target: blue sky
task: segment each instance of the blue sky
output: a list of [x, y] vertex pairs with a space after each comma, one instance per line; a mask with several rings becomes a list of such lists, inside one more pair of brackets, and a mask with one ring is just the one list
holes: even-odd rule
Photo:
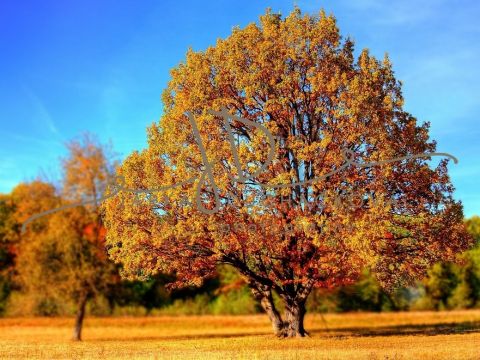
[[422, 121], [431, 121], [431, 136], [438, 141], [438, 151], [453, 153], [460, 161], [458, 165], [450, 165], [451, 176], [457, 189], [456, 197], [463, 201], [466, 215], [480, 214], [479, 165], [480, 66], [480, 3], [474, 0], [446, 1], [378, 1], [370, 0], [348, 1], [164, 1], [88, 0], [73, 2], [44, 0], [34, 1], [1, 0], [0, 9], [0, 192], [9, 192], [18, 182], [32, 179], [41, 172], [52, 178], [57, 177], [58, 160], [64, 153], [64, 142], [85, 131], [96, 133], [103, 142], [111, 140], [116, 151], [123, 157], [135, 149], [144, 148], [146, 141], [145, 127], [159, 119], [161, 114], [160, 96], [169, 78], [169, 70], [184, 58], [187, 49], [202, 50], [215, 43], [217, 37], [227, 37], [234, 25], [243, 26], [257, 19], [268, 7], [287, 15], [296, 3], [304, 12], [316, 13], [322, 8], [335, 14], [343, 35], [349, 35], [355, 40], [357, 52], [366, 47], [379, 58], [388, 51], [398, 78], [403, 81], [406, 109]]

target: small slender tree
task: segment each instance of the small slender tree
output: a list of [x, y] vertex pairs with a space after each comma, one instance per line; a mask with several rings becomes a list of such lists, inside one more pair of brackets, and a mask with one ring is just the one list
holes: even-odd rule
[[[104, 147], [90, 135], [85, 135], [79, 141], [75, 140], [67, 144], [69, 155], [62, 162], [64, 174], [62, 188], [57, 192], [52, 185], [45, 184], [52, 189], [50, 207], [26, 211], [29, 217], [43, 211], [68, 206], [62, 210], [35, 220], [26, 227], [27, 231], [23, 234], [22, 246], [17, 266], [25, 288], [33, 292], [47, 294], [59, 294], [63, 298], [75, 302], [77, 307], [72, 340], [81, 340], [81, 333], [87, 302], [98, 294], [108, 290], [109, 286], [120, 280], [117, 269], [113, 262], [108, 259], [105, 249], [105, 230], [103, 226], [100, 207], [97, 201], [102, 196], [108, 177], [113, 171], [113, 165]], [[19, 210], [33, 200], [37, 190], [31, 186], [24, 191], [23, 202], [19, 198], [18, 205]]]
[[[440, 259], [450, 259], [469, 244], [464, 230], [461, 205], [453, 200], [446, 159], [432, 169], [425, 159], [414, 155], [435, 152], [435, 142], [428, 139], [428, 124], [420, 124], [402, 108], [401, 85], [395, 78], [389, 59], [377, 60], [364, 49], [355, 60], [352, 40], [341, 38], [334, 17], [321, 12], [319, 16], [304, 15], [297, 9], [285, 18], [268, 11], [260, 20], [241, 29], [235, 28], [231, 36], [202, 52], [188, 51], [186, 59], [171, 71], [171, 79], [163, 96], [164, 110], [161, 122], [148, 128], [148, 149], [130, 154], [119, 170], [124, 189], [106, 201], [107, 244], [111, 258], [123, 265], [124, 275], [131, 277], [145, 277], [159, 272], [174, 273], [177, 280], [173, 286], [197, 284], [214, 273], [217, 264], [228, 264], [240, 273], [270, 318], [275, 334], [287, 337], [308, 335], [304, 328], [305, 302], [313, 287], [333, 287], [356, 280], [365, 266], [371, 268], [382, 285], [389, 288], [421, 277], [431, 264]], [[272, 292], [276, 292], [284, 304], [285, 312], [282, 317], [273, 301]], [[386, 161], [397, 157], [408, 157], [397, 161]]]

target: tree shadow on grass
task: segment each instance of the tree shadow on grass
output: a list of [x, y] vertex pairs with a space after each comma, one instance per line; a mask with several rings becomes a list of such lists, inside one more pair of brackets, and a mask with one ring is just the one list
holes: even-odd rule
[[[453, 323], [419, 324], [393, 325], [389, 326], [367, 327], [363, 326], [338, 328], [316, 327], [312, 329], [308, 329], [311, 336], [319, 338], [324, 337], [331, 337], [339, 339], [349, 337], [413, 336], [418, 335], [430, 336], [455, 334], [480, 333], [480, 321], [465, 321], [467, 322]], [[234, 338], [239, 338], [253, 336], [265, 336], [275, 338], [271, 332], [264, 331], [262, 332], [215, 333], [164, 336], [166, 335], [154, 336], [127, 336], [115, 337], [97, 338], [93, 341], [179, 341]]]
[[465, 321], [467, 322], [451, 323], [421, 324], [391, 325], [392, 326], [367, 327], [353, 327], [335, 328], [331, 329], [325, 328], [321, 329], [317, 328], [310, 332], [313, 334], [324, 335], [326, 334], [337, 337], [343, 337], [347, 336], [352, 337], [391, 336], [421, 335], [430, 336], [455, 334], [476, 333], [480, 332], [480, 321]]

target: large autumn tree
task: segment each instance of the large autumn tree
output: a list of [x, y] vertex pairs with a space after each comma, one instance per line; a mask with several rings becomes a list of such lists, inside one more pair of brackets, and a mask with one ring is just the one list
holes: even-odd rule
[[[305, 302], [313, 287], [333, 287], [354, 281], [365, 267], [371, 268], [382, 285], [388, 289], [422, 276], [431, 264], [441, 259], [450, 259], [469, 244], [463, 226], [461, 205], [453, 200], [446, 158], [431, 168], [426, 157], [371, 164], [394, 158], [435, 152], [435, 142], [429, 139], [427, 123], [420, 123], [402, 108], [401, 85], [395, 78], [389, 59], [377, 60], [365, 49], [355, 58], [353, 41], [340, 37], [335, 18], [322, 12], [317, 16], [304, 15], [297, 9], [285, 18], [268, 11], [260, 20], [241, 29], [235, 28], [231, 36], [202, 52], [188, 51], [186, 59], [171, 71], [171, 79], [163, 95], [164, 111], [161, 121], [148, 129], [148, 149], [130, 155], [118, 170], [123, 183], [111, 191], [119, 191], [106, 202], [107, 245], [112, 259], [123, 264], [125, 275], [132, 277], [147, 277], [158, 272], [175, 273], [175, 286], [197, 284], [214, 273], [218, 264], [229, 264], [242, 275], [271, 320], [275, 333], [280, 336], [304, 336]], [[271, 292], [276, 292], [285, 305], [284, 316], [275, 308]]]

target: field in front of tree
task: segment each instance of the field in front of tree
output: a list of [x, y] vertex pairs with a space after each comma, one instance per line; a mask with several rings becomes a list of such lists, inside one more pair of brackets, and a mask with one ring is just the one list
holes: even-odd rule
[[480, 309], [470, 311], [383, 313], [308, 314], [305, 325], [311, 334], [311, 338], [279, 340], [272, 336], [269, 322], [265, 315], [237, 316], [207, 316], [86, 318], [82, 343], [70, 341], [73, 319], [67, 318], [20, 318], [0, 319], [0, 358], [35, 358], [64, 359], [81, 358], [178, 359], [402, 359], [480, 359]]

